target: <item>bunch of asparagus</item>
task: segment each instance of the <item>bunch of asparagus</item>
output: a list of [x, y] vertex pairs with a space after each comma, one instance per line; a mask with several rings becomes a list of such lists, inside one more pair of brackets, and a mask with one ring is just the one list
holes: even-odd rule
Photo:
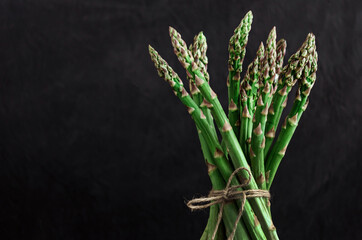
[[[196, 125], [203, 154], [207, 167], [213, 190], [223, 190], [233, 170], [242, 167], [251, 171], [252, 177], [245, 171], [240, 171], [237, 178], [232, 179], [232, 184], [237, 185], [250, 177], [250, 184], [243, 189], [256, 189], [269, 190], [279, 165], [284, 155], [300, 119], [308, 104], [308, 97], [316, 79], [317, 61], [317, 55], [314, 35], [310, 33], [298, 51], [290, 57], [287, 64], [283, 67], [283, 61], [286, 50], [286, 42], [283, 38], [276, 43], [276, 31], [275, 26], [270, 32], [265, 45], [261, 43], [256, 54], [255, 60], [251, 61], [242, 79], [242, 66], [246, 51], [246, 47], [253, 17], [250, 10], [234, 31], [229, 43], [229, 55], [228, 66], [229, 74], [227, 79], [229, 107], [227, 116], [222, 107], [216, 94], [209, 85], [210, 78], [207, 71], [208, 61], [206, 54], [207, 46], [206, 39], [202, 32], [195, 36], [193, 43], [188, 47], [178, 32], [170, 26], [169, 31], [174, 52], [185, 69], [189, 85], [189, 93], [178, 75], [158, 53], [155, 49], [149, 46], [149, 52], [160, 77], [164, 78], [170, 85], [174, 93], [186, 107]], [[270, 209], [270, 202], [264, 198], [257, 197], [246, 199], [241, 219], [237, 224], [234, 239], [278, 239], [276, 229], [272, 221]], [[241, 200], [235, 200], [225, 205], [222, 214], [222, 223], [214, 237], [219, 208], [217, 204], [210, 207], [209, 219], [201, 239], [226, 239], [234, 229], [234, 223], [242, 204]], [[276, 138], [276, 133], [283, 111], [286, 106], [288, 96], [296, 82], [298, 87], [292, 108], [281, 125], [279, 134]], [[216, 126], [222, 137], [221, 142], [217, 136]]]

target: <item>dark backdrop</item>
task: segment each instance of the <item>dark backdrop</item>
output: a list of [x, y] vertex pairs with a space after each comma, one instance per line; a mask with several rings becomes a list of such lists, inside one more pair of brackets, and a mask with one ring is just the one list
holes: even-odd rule
[[188, 43], [202, 29], [208, 40], [209, 71], [213, 88], [226, 106], [227, 44], [234, 29], [248, 10], [253, 10], [254, 18], [245, 62], [249, 63], [254, 56], [259, 42], [265, 40], [270, 29], [276, 25], [278, 37], [288, 41], [287, 58], [298, 49], [309, 31], [316, 35], [319, 57], [319, 68], [309, 107], [303, 116], [271, 190], [273, 218], [281, 239], [361, 239], [361, 156], [359, 152], [361, 144], [361, 97], [362, 12], [361, 1], [288, 1], [166, 1], [98, 1], [54, 0], [22, 1], [2, 0], [0, 6], [0, 239], [198, 239], [207, 220], [207, 211], [191, 213], [183, 201], [208, 192], [210, 186], [194, 125], [184, 108], [165, 82], [158, 77], [148, 54], [147, 45], [151, 43], [184, 79], [184, 72], [173, 53], [168, 34], [168, 25], [175, 26]]

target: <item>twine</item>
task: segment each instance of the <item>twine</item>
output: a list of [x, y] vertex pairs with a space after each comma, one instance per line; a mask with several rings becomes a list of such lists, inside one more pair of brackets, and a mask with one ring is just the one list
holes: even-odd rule
[[[223, 210], [225, 204], [233, 200], [241, 199], [241, 206], [231, 234], [229, 235], [228, 240], [233, 240], [236, 231], [237, 225], [241, 217], [243, 212], [246, 199], [250, 198], [261, 197], [270, 199], [270, 195], [269, 191], [265, 190], [256, 189], [244, 190], [236, 190], [239, 188], [245, 187], [250, 184], [251, 178], [251, 171], [244, 167], [240, 167], [233, 172], [230, 176], [227, 183], [226, 187], [222, 190], [211, 190], [208, 196], [193, 199], [187, 202], [187, 206], [192, 210], [197, 210], [204, 209], [216, 204], [220, 204], [220, 209], [219, 209], [217, 222], [211, 239], [214, 240], [219, 226], [222, 218]], [[236, 174], [244, 169], [248, 174], [249, 177], [242, 183], [238, 185], [230, 186], [233, 178]]]

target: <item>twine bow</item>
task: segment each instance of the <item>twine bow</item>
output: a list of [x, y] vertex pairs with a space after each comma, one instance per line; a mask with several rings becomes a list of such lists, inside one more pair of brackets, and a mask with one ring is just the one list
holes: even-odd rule
[[[220, 223], [222, 218], [223, 210], [225, 204], [233, 200], [241, 199], [241, 206], [237, 217], [231, 234], [229, 235], [228, 240], [233, 240], [236, 231], [237, 225], [241, 217], [243, 212], [246, 199], [250, 198], [261, 197], [270, 199], [270, 195], [269, 191], [265, 190], [256, 189], [244, 190], [237, 190], [241, 188], [248, 186], [251, 180], [251, 171], [244, 167], [240, 167], [233, 172], [230, 176], [224, 190], [211, 190], [207, 197], [202, 197], [193, 199], [187, 202], [187, 206], [192, 210], [197, 210], [204, 209], [216, 204], [220, 204], [217, 222], [211, 239], [214, 240]], [[230, 186], [233, 178], [236, 174], [244, 169], [248, 174], [249, 177], [242, 183], [238, 185]]]

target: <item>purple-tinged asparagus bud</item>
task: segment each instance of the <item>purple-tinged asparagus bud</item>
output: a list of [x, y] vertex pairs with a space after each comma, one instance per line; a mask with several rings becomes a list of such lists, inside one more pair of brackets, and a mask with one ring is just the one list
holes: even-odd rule
[[191, 114], [193, 113], [195, 109], [191, 107], [187, 106], [186, 105], [188, 113]]
[[210, 93], [211, 99], [215, 99], [217, 96], [217, 94], [211, 89], [210, 88]]
[[228, 121], [225, 120], [224, 124], [222, 128], [222, 132], [226, 132], [232, 130], [232, 128]]
[[200, 93], [199, 89], [196, 87], [195, 82], [194, 84], [191, 80], [189, 83], [190, 83], [190, 91], [192, 95], [194, 95]]
[[183, 87], [182, 89], [182, 95], [180, 96], [185, 97], [189, 95], [185, 89]]
[[283, 103], [282, 102], [282, 107], [285, 108], [287, 104], [288, 96], [286, 96], [286, 97]]
[[242, 70], [242, 63], [244, 59], [246, 51], [245, 50], [247, 44], [249, 32], [250, 32], [253, 16], [251, 11], [249, 11], [244, 17], [238, 26], [234, 31], [234, 35], [231, 38], [229, 42], [229, 71], [236, 71], [241, 72]]
[[288, 143], [285, 147], [280, 150], [278, 154], [282, 155], [283, 156], [284, 156], [288, 145]]
[[251, 118], [251, 116], [247, 107], [248, 106], [245, 106], [242, 112], [242, 117], [249, 118]]
[[237, 106], [234, 102], [232, 98], [229, 105], [229, 109], [230, 111], [234, 111], [238, 110]]
[[193, 55], [194, 61], [198, 67], [201, 73], [203, 73], [206, 80], [209, 81], [209, 75], [207, 71], [208, 59], [206, 55], [207, 47], [206, 37], [204, 36], [203, 32], [200, 32], [199, 34], [194, 37], [194, 41], [190, 48], [189, 48], [192, 55]]
[[280, 74], [280, 72], [282, 68], [284, 58], [286, 51], [287, 44], [285, 40], [283, 39], [282, 39], [277, 42], [277, 47], [276, 51], [277, 55], [276, 60], [276, 74]]
[[268, 110], [268, 113], [272, 115], [274, 115], [275, 114], [273, 104], [273, 102], [272, 102]]
[[264, 135], [261, 143], [260, 148], [263, 148], [261, 149], [265, 148], [265, 137]]
[[302, 110], [305, 111], [309, 103], [309, 98], [305, 101], [307, 102], [303, 105]]
[[256, 157], [256, 156], [253, 150], [252, 149], [251, 145], [249, 150], [250, 158], [252, 158]]
[[257, 136], [261, 135], [263, 132], [261, 128], [261, 123], [259, 123], [257, 127], [253, 130], [253, 133]]
[[268, 108], [269, 110], [268, 105], [267, 103], [261, 112], [262, 115], [267, 116], [268, 112]]
[[224, 156], [224, 155], [223, 151], [217, 148], [216, 149], [214, 153], [214, 158], [219, 158]]
[[190, 59], [191, 63], [194, 60], [192, 55], [187, 46], [185, 42], [181, 37], [181, 36], [174, 28], [170, 27], [169, 28], [169, 33], [171, 38], [171, 42], [174, 49], [175, 54], [177, 55], [178, 59], [183, 66], [184, 67], [186, 67], [188, 64], [186, 60], [187, 58]]
[[288, 123], [292, 125], [293, 126], [297, 126], [298, 124], [298, 113], [293, 116], [294, 117], [288, 118]]
[[276, 30], [275, 25], [270, 32], [268, 36], [267, 43], [266, 52], [265, 56], [267, 60], [269, 69], [268, 68], [270, 77], [271, 76], [275, 75], [276, 71], [275, 69], [276, 67]]
[[309, 54], [312, 54], [315, 48], [315, 37], [313, 34], [309, 33], [306, 39], [303, 43], [299, 50], [289, 58], [288, 63], [283, 69], [280, 75], [281, 75], [280, 79], [278, 83], [279, 85], [285, 84], [291, 87], [295, 84], [295, 79], [299, 79], [301, 76], [303, 72], [304, 67], [305, 67], [307, 60]]
[[287, 94], [287, 86], [285, 86], [280, 90], [277, 92], [282, 96], [288, 95]]
[[262, 95], [259, 95], [259, 97], [257, 101], [257, 106], [263, 106], [264, 104], [262, 97]]
[[159, 76], [163, 78], [170, 83], [171, 86], [174, 86], [174, 82], [173, 84], [172, 81], [177, 81], [182, 87], [182, 82], [179, 78], [176, 72], [173, 71], [173, 70], [168, 64], [158, 53], [155, 49], [150, 46], [149, 47], [149, 51], [151, 58], [152, 62], [153, 61], [156, 68], [158, 72]]
[[205, 99], [204, 99], [202, 103], [201, 102], [200, 107], [202, 107], [206, 106], [207, 108], [211, 108], [214, 106], [212, 104]]
[[275, 130], [273, 126], [272, 129], [267, 132], [265, 136], [269, 138], [274, 138], [275, 136]]

